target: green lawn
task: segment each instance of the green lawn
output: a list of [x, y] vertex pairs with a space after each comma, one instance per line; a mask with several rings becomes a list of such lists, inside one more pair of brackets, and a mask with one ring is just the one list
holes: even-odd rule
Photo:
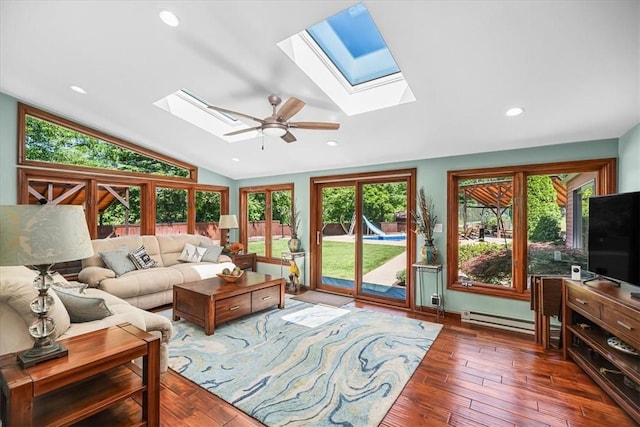
[[[354, 243], [343, 242], [323, 241], [323, 275], [331, 277], [353, 280], [354, 276], [355, 263], [354, 256]], [[365, 244], [364, 249], [364, 257], [363, 275], [378, 267], [398, 255], [406, 251], [404, 246], [377, 244]], [[281, 252], [288, 252], [287, 241], [286, 239], [273, 240], [273, 252], [277, 258]], [[264, 255], [264, 246], [263, 242], [249, 242], [249, 252], [255, 252], [259, 255]]]

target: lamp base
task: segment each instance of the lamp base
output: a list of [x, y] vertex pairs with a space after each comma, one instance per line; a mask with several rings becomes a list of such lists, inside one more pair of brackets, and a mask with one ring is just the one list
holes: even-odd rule
[[64, 357], [68, 355], [68, 349], [64, 346], [56, 342], [55, 342], [50, 345], [38, 347], [33, 347], [30, 349], [18, 354], [17, 358], [22, 368], [27, 368], [51, 359]]

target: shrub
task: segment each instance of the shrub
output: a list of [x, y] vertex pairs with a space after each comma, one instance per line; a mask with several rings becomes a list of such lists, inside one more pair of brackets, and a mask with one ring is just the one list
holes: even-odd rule
[[494, 243], [485, 242], [473, 243], [475, 244], [460, 245], [458, 255], [459, 263], [462, 264], [469, 260], [483, 255], [492, 253], [496, 253], [504, 249], [503, 245], [498, 244]]

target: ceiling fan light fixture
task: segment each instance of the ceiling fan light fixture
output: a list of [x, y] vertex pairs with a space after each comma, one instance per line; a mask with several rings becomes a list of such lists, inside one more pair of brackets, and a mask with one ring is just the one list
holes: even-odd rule
[[262, 127], [262, 131], [264, 135], [277, 137], [281, 137], [287, 133], [287, 129], [286, 128], [279, 125], [272, 125], [266, 124]]

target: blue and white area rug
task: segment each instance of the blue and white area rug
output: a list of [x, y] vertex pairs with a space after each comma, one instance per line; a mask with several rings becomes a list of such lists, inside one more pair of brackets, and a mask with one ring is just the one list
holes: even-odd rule
[[[206, 336], [202, 328], [183, 320], [173, 322], [175, 331], [169, 346], [169, 364], [170, 368], [269, 426], [348, 426], [361, 427], [378, 425], [397, 398], [441, 330], [442, 325], [390, 315], [376, 311], [353, 308], [313, 328], [282, 319], [293, 318], [300, 319], [299, 313], [315, 306], [287, 298], [285, 310], [273, 309], [218, 326], [212, 336]], [[171, 309], [160, 313], [171, 319]]]

